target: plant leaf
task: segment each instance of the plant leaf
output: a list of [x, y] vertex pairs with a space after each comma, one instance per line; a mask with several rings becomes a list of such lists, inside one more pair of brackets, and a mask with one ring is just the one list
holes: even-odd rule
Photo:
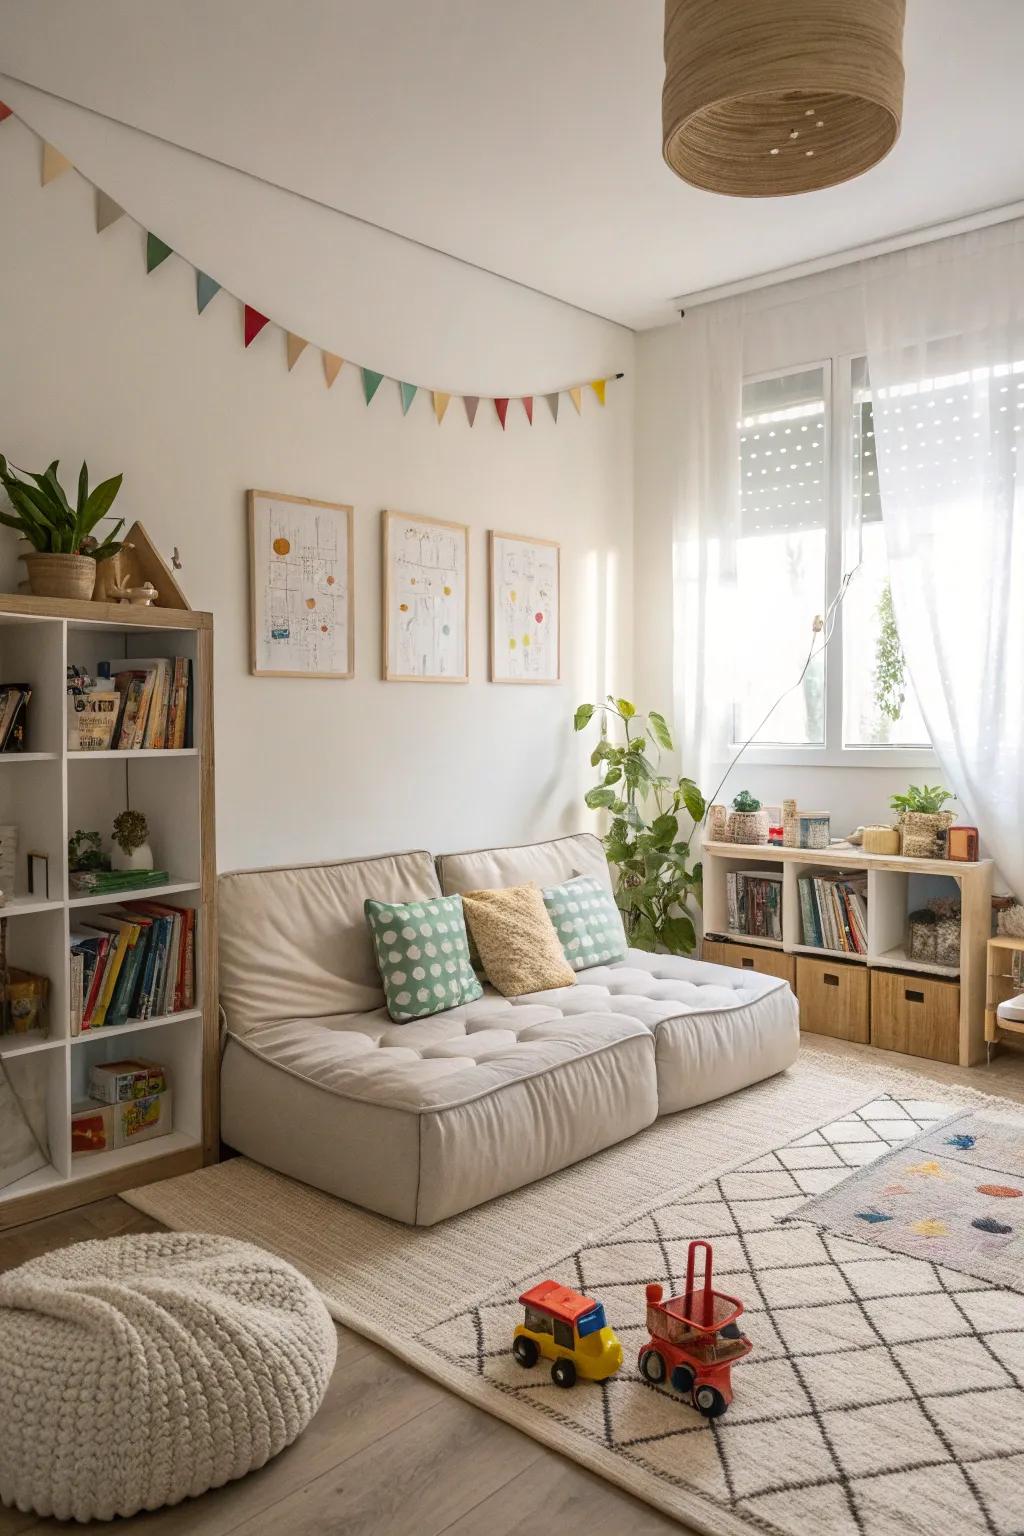
[[592, 704], [582, 704], [575, 710], [574, 721], [574, 730], [578, 732], [585, 728], [589, 723], [593, 716], [596, 706]]
[[678, 820], [673, 814], [664, 814], [657, 817], [651, 825], [651, 834], [655, 847], [661, 851], [670, 848], [678, 833]]
[[681, 783], [683, 802], [688, 813], [695, 823], [700, 823], [703, 819], [706, 812], [706, 803], [702, 794], [694, 782], [688, 779], [682, 779]]
[[630, 719], [636, 716], [636, 710], [634, 705], [627, 700], [620, 698], [614, 701], [620, 713], [624, 719]]
[[685, 915], [681, 915], [666, 920], [661, 926], [659, 936], [666, 948], [673, 954], [689, 954], [695, 949], [696, 939], [694, 926], [690, 918]]
[[96, 487], [89, 496], [84, 508], [84, 526], [82, 537], [86, 537], [98, 521], [107, 514], [122, 485], [123, 475], [117, 474]]
[[76, 510], [77, 518], [81, 520], [88, 498], [88, 474], [87, 463], [83, 460], [78, 481], [77, 504]]
[[584, 797], [586, 805], [591, 809], [598, 809], [611, 808], [616, 802], [616, 797], [613, 790], [602, 785], [589, 790]]
[[648, 713], [648, 721], [651, 732], [659, 747], [668, 750], [672, 750], [673, 744], [669, 727], [663, 716], [659, 713], [652, 711]]

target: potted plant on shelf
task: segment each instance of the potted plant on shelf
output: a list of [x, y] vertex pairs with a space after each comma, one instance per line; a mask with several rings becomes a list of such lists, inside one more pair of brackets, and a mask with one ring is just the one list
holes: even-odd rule
[[141, 811], [125, 810], [116, 817], [113, 824], [113, 843], [111, 855], [111, 867], [118, 871], [141, 870], [152, 870], [154, 866], [153, 854], [148, 841], [148, 823]]
[[0, 481], [10, 501], [13, 513], [0, 511], [0, 522], [22, 535], [34, 552], [25, 556], [30, 591], [36, 596], [90, 600], [96, 583], [97, 563], [116, 555], [122, 546], [117, 536], [125, 523], [123, 519], [99, 542], [92, 531], [109, 510], [123, 482], [120, 473], [90, 490], [87, 463], [82, 462], [75, 505], [71, 505], [57, 477], [58, 461], [54, 461], [42, 475], [19, 471], [0, 454]]
[[894, 795], [890, 802], [891, 808], [898, 812], [901, 837], [901, 851], [904, 856], [923, 858], [937, 858], [943, 856], [943, 835], [956, 819], [955, 812], [942, 810], [945, 803], [955, 798], [952, 793], [938, 786], [911, 786], [906, 793]]
[[769, 841], [769, 818], [767, 812], [763, 810], [760, 801], [744, 790], [733, 799], [733, 810], [729, 817], [727, 835], [730, 842], [738, 844], [763, 845]]

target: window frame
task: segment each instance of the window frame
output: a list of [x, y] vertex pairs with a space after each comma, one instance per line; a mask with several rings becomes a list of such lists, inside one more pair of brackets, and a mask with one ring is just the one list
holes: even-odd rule
[[[825, 401], [826, 552], [825, 605], [832, 601], [843, 579], [845, 531], [851, 526], [853, 449], [852, 418], [853, 400], [852, 365], [864, 352], [856, 351], [789, 363], [742, 377], [742, 387], [801, 372], [822, 369]], [[743, 753], [743, 762], [753, 766], [822, 767], [935, 768], [939, 764], [931, 746], [847, 746], [844, 741], [844, 615], [841, 607], [824, 659], [825, 744], [751, 744]], [[722, 765], [729, 762], [743, 744], [727, 740], [722, 746]], [[835, 430], [838, 422], [845, 423], [845, 430]], [[735, 714], [731, 706], [728, 712], [731, 721]]]

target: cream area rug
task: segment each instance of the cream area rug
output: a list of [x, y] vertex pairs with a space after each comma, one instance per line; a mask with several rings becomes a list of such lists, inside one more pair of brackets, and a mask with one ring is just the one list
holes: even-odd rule
[[[852, 1066], [806, 1048], [789, 1074], [729, 1099], [661, 1122], [626, 1145], [434, 1229], [416, 1231], [357, 1210], [240, 1159], [128, 1193], [129, 1202], [172, 1227], [245, 1237], [283, 1255], [311, 1276], [337, 1320], [388, 1347], [451, 1389], [709, 1536], [920, 1536], [937, 1531], [1007, 1536], [1022, 1529], [1020, 1489], [1024, 1471], [1024, 1306], [1020, 1296], [922, 1259], [912, 1259], [781, 1219], [871, 1161], [984, 1097], [962, 1089], [931, 1101], [918, 1077]], [[688, 1240], [711, 1239], [720, 1287], [742, 1298], [754, 1351], [734, 1372], [735, 1399], [724, 1418], [708, 1423], [671, 1390], [646, 1384], [636, 1369], [647, 1281], [680, 1290]], [[542, 1370], [522, 1371], [509, 1354], [521, 1290], [549, 1275], [602, 1300], [624, 1348], [624, 1367], [609, 1382], [559, 1390]]]

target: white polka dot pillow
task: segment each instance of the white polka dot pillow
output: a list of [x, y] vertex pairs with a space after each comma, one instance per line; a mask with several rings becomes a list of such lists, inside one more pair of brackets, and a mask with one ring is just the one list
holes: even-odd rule
[[561, 885], [543, 889], [543, 900], [556, 930], [567, 960], [575, 971], [599, 964], [625, 959], [628, 949], [620, 913], [610, 892], [595, 876], [580, 876]]
[[470, 964], [468, 940], [460, 895], [402, 904], [388, 903], [372, 899], [365, 900], [364, 909], [374, 944], [388, 1012], [397, 1023], [422, 1018], [482, 997], [482, 988]]

